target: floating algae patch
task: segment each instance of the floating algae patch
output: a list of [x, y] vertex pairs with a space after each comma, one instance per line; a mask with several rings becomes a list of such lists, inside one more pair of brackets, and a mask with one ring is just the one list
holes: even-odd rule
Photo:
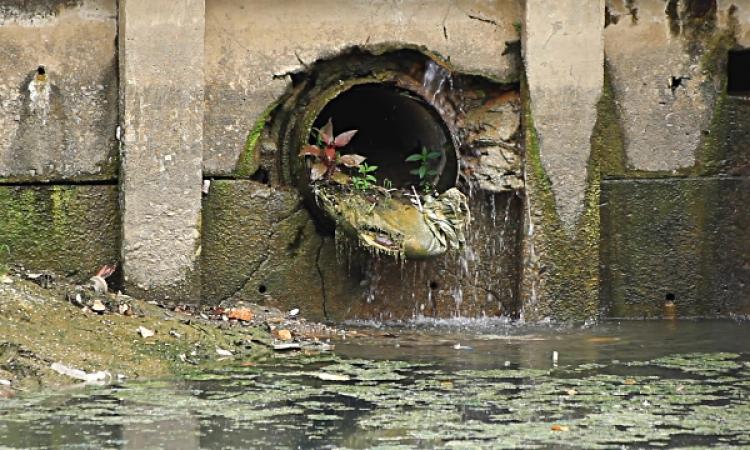
[[[597, 360], [553, 368], [525, 367], [515, 362], [506, 367], [502, 358], [490, 368], [469, 368], [463, 363], [379, 360], [335, 356], [270, 358], [253, 366], [227, 365], [179, 379], [91, 387], [54, 393], [39, 393], [0, 401], [0, 442], [7, 448], [47, 447], [140, 448], [432, 448], [702, 448], [714, 445], [726, 448], [750, 446], [750, 370], [748, 353], [697, 352], [657, 356], [626, 362]], [[494, 352], [472, 354], [472, 358], [496, 358]]]

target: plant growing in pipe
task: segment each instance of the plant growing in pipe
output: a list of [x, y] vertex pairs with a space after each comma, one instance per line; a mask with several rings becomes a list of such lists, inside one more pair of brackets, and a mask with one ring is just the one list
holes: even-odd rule
[[332, 120], [330, 119], [323, 128], [317, 131], [317, 145], [310, 144], [303, 146], [299, 153], [299, 157], [312, 156], [316, 159], [311, 168], [310, 179], [312, 183], [322, 179], [327, 180], [333, 180], [343, 184], [348, 183], [349, 177], [341, 172], [338, 165], [342, 165], [349, 168], [359, 168], [365, 159], [365, 157], [356, 154], [340, 155], [339, 149], [347, 145], [359, 130], [351, 130], [335, 135], [333, 133], [333, 127]]
[[420, 188], [424, 193], [432, 189], [431, 178], [437, 175], [438, 171], [433, 168], [433, 162], [441, 157], [441, 153], [436, 151], [430, 151], [427, 147], [423, 146], [421, 152], [412, 154], [407, 157], [405, 161], [408, 162], [418, 162], [419, 166], [415, 169], [411, 169], [410, 173], [418, 176], [420, 181], [419, 184]]
[[359, 176], [352, 176], [352, 182], [355, 189], [360, 190], [368, 190], [373, 187], [374, 184], [377, 180], [373, 174], [378, 168], [378, 166], [370, 166], [366, 163], [362, 163], [358, 168], [358, 172]]

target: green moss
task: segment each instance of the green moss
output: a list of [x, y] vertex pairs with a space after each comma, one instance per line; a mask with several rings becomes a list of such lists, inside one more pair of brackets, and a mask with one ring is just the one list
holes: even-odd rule
[[255, 173], [258, 169], [260, 164], [260, 156], [258, 152], [258, 146], [262, 135], [272, 115], [279, 103], [277, 100], [267, 107], [256, 121], [247, 137], [245, 146], [236, 166], [235, 171], [235, 176], [240, 177], [248, 177]]
[[625, 147], [625, 135], [615, 101], [615, 96], [611, 76], [605, 67], [603, 90], [597, 109], [597, 127], [593, 130], [592, 141], [599, 149], [601, 172], [603, 177], [615, 177], [624, 176], [628, 170], [627, 157]]
[[544, 267], [543, 281], [540, 285], [541, 292], [537, 292], [543, 303], [536, 306], [535, 311], [527, 310], [526, 317], [531, 320], [540, 319], [547, 316], [562, 320], [581, 320], [593, 317], [598, 313], [598, 251], [600, 223], [599, 217], [600, 177], [600, 160], [603, 153], [610, 150], [603, 136], [608, 124], [598, 119], [591, 139], [592, 149], [588, 164], [586, 186], [584, 197], [584, 208], [571, 236], [562, 223], [557, 213], [552, 184], [541, 163], [539, 143], [531, 112], [528, 89], [523, 87], [524, 121], [526, 133], [526, 153], [527, 193], [530, 197], [532, 209], [540, 213], [534, 224], [536, 230], [533, 239], [540, 261], [539, 271]]
[[116, 186], [61, 186], [39, 187], [4, 187], [0, 188], [0, 246], [7, 246], [12, 256], [11, 262], [23, 264], [29, 268], [41, 270], [46, 269], [80, 276], [85, 280], [103, 264], [117, 260], [119, 245], [119, 221]]
[[729, 50], [737, 45], [736, 32], [737, 34], [736, 23], [730, 20], [729, 26], [725, 29], [715, 31], [705, 38], [703, 44], [704, 50], [700, 58], [700, 66], [703, 71], [709, 74], [711, 78], [718, 82], [721, 88], [725, 87], [726, 83], [726, 71], [727, 55]]

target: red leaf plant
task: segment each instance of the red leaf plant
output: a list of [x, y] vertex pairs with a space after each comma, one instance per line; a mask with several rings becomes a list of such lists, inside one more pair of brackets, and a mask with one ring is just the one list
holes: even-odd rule
[[330, 118], [325, 126], [319, 130], [319, 141], [323, 148], [317, 145], [310, 144], [303, 146], [298, 156], [315, 156], [316, 162], [312, 165], [310, 178], [312, 182], [322, 179], [330, 180], [339, 170], [337, 165], [341, 164], [347, 167], [354, 168], [359, 166], [366, 158], [356, 154], [351, 154], [340, 156], [338, 150], [348, 144], [357, 132], [359, 130], [349, 130], [334, 137], [332, 120]]

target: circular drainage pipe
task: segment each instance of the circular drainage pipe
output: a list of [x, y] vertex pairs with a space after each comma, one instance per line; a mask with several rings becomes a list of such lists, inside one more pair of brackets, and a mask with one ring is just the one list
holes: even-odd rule
[[348, 81], [344, 86], [338, 85], [310, 97], [301, 115], [295, 122], [286, 142], [292, 179], [303, 194], [309, 193], [309, 174], [298, 153], [303, 144], [315, 144], [315, 130], [323, 127], [328, 120], [332, 120], [335, 135], [350, 130], [359, 130], [351, 142], [340, 150], [342, 154], [358, 154], [366, 157], [366, 164], [379, 167], [375, 173], [379, 185], [388, 184], [395, 188], [420, 187], [420, 178], [410, 172], [419, 167], [419, 162], [406, 162], [408, 155], [421, 152], [423, 147], [432, 152], [439, 152], [441, 156], [430, 161], [430, 167], [438, 173], [426, 180], [440, 192], [455, 186], [458, 174], [457, 147], [449, 128], [436, 108], [412, 89], [403, 86], [404, 82], [395, 78], [374, 83], [372, 78]]

